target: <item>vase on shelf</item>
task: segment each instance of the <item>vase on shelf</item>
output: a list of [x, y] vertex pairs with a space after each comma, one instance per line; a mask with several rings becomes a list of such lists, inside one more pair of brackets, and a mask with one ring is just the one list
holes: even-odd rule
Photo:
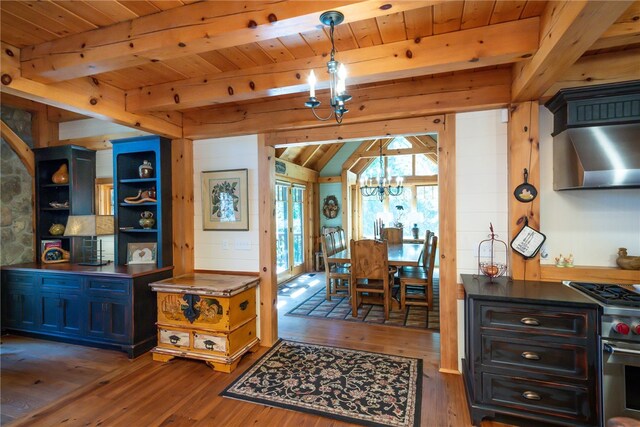
[[69, 182], [69, 174], [67, 164], [62, 164], [58, 170], [53, 174], [52, 178], [52, 182], [56, 184], [65, 184]]
[[145, 211], [140, 214], [141, 218], [139, 221], [139, 223], [143, 229], [150, 229], [154, 226], [155, 222], [154, 216], [152, 212], [148, 211]]
[[61, 236], [63, 235], [65, 230], [65, 226], [63, 224], [57, 223], [53, 223], [49, 229], [49, 231], [50, 235], [55, 236]]
[[140, 178], [151, 178], [153, 173], [153, 168], [151, 164], [148, 160], [144, 160], [142, 164], [139, 167], [139, 174]]

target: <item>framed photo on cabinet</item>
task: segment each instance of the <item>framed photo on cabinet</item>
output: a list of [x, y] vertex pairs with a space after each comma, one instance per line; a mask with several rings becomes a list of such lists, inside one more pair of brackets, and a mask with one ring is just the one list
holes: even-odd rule
[[203, 212], [203, 230], [227, 230], [244, 231], [249, 230], [248, 211], [248, 169], [237, 169], [236, 170], [206, 171], [201, 173], [202, 200]]
[[148, 243], [128, 243], [127, 248], [127, 265], [142, 264], [156, 264], [157, 260], [157, 243], [153, 242]]

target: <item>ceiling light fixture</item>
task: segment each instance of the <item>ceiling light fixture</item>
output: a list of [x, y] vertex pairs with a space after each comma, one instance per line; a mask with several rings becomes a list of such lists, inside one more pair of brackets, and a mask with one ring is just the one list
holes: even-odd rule
[[403, 185], [404, 178], [400, 176], [395, 178], [395, 185], [392, 185], [393, 180], [389, 168], [387, 171], [387, 177], [384, 176], [384, 163], [383, 158], [382, 139], [379, 143], [380, 148], [379, 155], [379, 175], [375, 178], [365, 178], [363, 175], [360, 179], [360, 190], [362, 195], [366, 197], [377, 196], [382, 203], [385, 195], [394, 196], [398, 196], [402, 194], [404, 188]]
[[346, 91], [346, 68], [335, 59], [334, 26], [343, 22], [344, 16], [341, 12], [335, 11], [326, 11], [320, 17], [320, 21], [325, 25], [330, 26], [330, 39], [332, 48], [330, 55], [330, 59], [327, 63], [327, 71], [329, 75], [330, 101], [331, 110], [329, 116], [322, 118], [316, 113], [316, 109], [321, 103], [315, 96], [315, 88], [317, 80], [312, 69], [308, 79], [310, 87], [310, 94], [309, 99], [304, 106], [311, 108], [314, 115], [318, 120], [325, 121], [334, 117], [338, 124], [342, 123], [342, 118], [345, 113], [349, 111], [345, 106], [345, 102], [349, 101], [352, 97]]

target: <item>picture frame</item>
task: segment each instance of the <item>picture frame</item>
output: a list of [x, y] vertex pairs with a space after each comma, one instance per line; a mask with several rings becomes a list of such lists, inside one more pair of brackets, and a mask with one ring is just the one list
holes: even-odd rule
[[128, 243], [127, 248], [127, 265], [146, 264], [156, 264], [157, 260], [157, 242], [147, 242], [145, 243]]
[[208, 231], [249, 231], [248, 194], [248, 169], [235, 169], [233, 170], [207, 171], [201, 172], [201, 183], [203, 218], [203, 230]]

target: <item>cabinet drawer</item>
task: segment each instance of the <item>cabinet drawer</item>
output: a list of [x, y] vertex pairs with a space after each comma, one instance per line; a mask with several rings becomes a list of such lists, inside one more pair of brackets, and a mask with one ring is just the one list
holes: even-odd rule
[[589, 421], [593, 416], [590, 408], [595, 406], [593, 395], [589, 397], [589, 390], [585, 388], [556, 383], [534, 381], [516, 377], [509, 377], [483, 373], [482, 378], [482, 394], [484, 403], [505, 407], [509, 407], [519, 411], [524, 411], [562, 417], [566, 423], [570, 419], [584, 422]]
[[226, 332], [234, 329], [248, 320], [256, 316], [255, 288], [253, 288], [231, 297], [224, 297], [158, 292], [158, 322], [162, 324], [173, 324], [181, 327], [194, 328]]
[[536, 372], [554, 375], [560, 375], [580, 380], [586, 380], [588, 376], [587, 363], [587, 353], [584, 347], [573, 345], [543, 344], [530, 340], [522, 340], [518, 339], [483, 335], [482, 342], [481, 363], [486, 366], [491, 366], [514, 369], [522, 369], [532, 372]]
[[88, 282], [88, 288], [89, 292], [102, 295], [109, 294], [115, 296], [124, 295], [128, 295], [130, 292], [130, 284], [128, 280], [89, 279]]
[[193, 346], [194, 350], [209, 352], [216, 355], [223, 356], [232, 356], [253, 340], [256, 336], [256, 320], [254, 319], [245, 324], [233, 331], [228, 333], [216, 333], [201, 331], [193, 331], [194, 341]]
[[80, 277], [60, 276], [42, 276], [41, 281], [41, 286], [43, 290], [58, 291], [71, 291], [75, 290], [79, 291], [81, 290], [82, 282]]
[[166, 346], [175, 347], [181, 347], [188, 348], [190, 344], [190, 337], [188, 331], [183, 331], [159, 328], [159, 343]]
[[500, 305], [493, 303], [481, 304], [481, 322], [482, 328], [503, 329], [508, 329], [516, 331], [525, 331], [529, 334], [541, 334], [585, 338], [587, 331], [587, 314], [575, 311], [550, 308], [538, 308], [518, 307], [514, 304], [506, 305]]
[[34, 275], [28, 273], [10, 272], [6, 272], [3, 276], [3, 281], [6, 285], [26, 287], [31, 287], [34, 283]]

